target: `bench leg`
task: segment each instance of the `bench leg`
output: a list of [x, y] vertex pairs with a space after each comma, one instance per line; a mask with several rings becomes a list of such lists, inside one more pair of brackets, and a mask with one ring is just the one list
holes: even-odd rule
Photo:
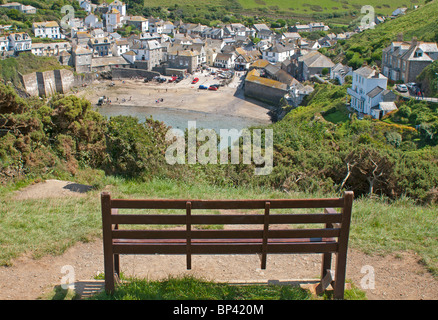
[[115, 271], [114, 271], [120, 279], [120, 261], [119, 254], [114, 254], [114, 267]]
[[336, 265], [335, 273], [334, 290], [334, 299], [344, 299], [345, 280], [346, 276], [346, 252], [340, 252], [337, 254]]
[[105, 291], [109, 294], [110, 294], [114, 293], [115, 289], [115, 285], [114, 270], [115, 272], [114, 263], [114, 258], [112, 254], [108, 256], [105, 256], [104, 268], [105, 278]]
[[333, 253], [323, 253], [322, 258], [321, 278], [322, 280], [326, 275], [328, 270], [331, 270], [332, 254]]

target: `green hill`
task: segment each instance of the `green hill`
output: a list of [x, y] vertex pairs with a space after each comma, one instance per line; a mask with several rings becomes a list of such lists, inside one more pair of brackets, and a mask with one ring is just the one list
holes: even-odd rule
[[[285, 0], [240, 0], [228, 1], [218, 0], [220, 1], [206, 0], [201, 2], [190, 0], [165, 0], [161, 1], [157, 0], [147, 0], [144, 5], [151, 7], [159, 6], [170, 7], [176, 5], [182, 6], [187, 5], [201, 6], [206, 5], [212, 5], [225, 6], [229, 3], [234, 2], [240, 6], [244, 10], [263, 11], [276, 10], [291, 14], [306, 14], [310, 15], [316, 13], [337, 13], [353, 11], [360, 12], [361, 7], [365, 4], [363, 0], [352, 0], [348, 1], [332, 0], [316, 0], [310, 2], [306, 0], [297, 0], [293, 1]], [[392, 13], [398, 7], [403, 6], [408, 2], [410, 7], [423, 1], [419, 1], [387, 0], [382, 1], [376, 0], [370, 0], [365, 3], [374, 7], [377, 13], [387, 15]]]
[[382, 49], [386, 47], [400, 35], [402, 35], [403, 39], [408, 41], [415, 37], [421, 41], [429, 41], [438, 42], [438, 1], [433, 1], [414, 9], [408, 10], [405, 15], [378, 25], [374, 29], [370, 29], [355, 35], [347, 41], [342, 41], [335, 48], [327, 51], [333, 56], [339, 55], [339, 58], [344, 58], [347, 63], [355, 68], [360, 67], [365, 61], [369, 64], [378, 63], [381, 59], [382, 53]]
[[262, 20], [283, 19], [292, 24], [298, 21], [323, 21], [327, 23], [340, 24], [345, 26], [361, 14], [361, 9], [364, 4], [373, 6], [377, 15], [389, 15], [397, 8], [403, 6], [412, 7], [418, 4], [423, 4], [425, 0], [412, 0], [408, 1], [400, 0], [370, 0], [365, 3], [361, 0], [317, 0], [313, 1], [299, 0], [294, 1], [282, 0], [207, 0], [203, 1], [185, 0], [181, 1], [175, 0], [150, 0], [146, 1], [140, 0], [127, 0], [128, 6], [128, 12], [141, 12], [145, 15], [154, 14], [159, 16], [186, 20], [190, 22], [207, 24], [218, 21], [227, 22], [244, 22], [250, 17]]

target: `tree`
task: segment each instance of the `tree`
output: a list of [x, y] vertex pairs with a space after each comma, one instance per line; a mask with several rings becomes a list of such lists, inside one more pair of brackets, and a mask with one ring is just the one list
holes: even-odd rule
[[371, 195], [375, 193], [377, 187], [385, 193], [391, 193], [394, 184], [391, 178], [394, 166], [389, 157], [382, 151], [380, 151], [369, 146], [360, 146], [348, 154], [344, 162], [347, 164], [347, 173], [341, 185], [342, 188], [351, 176], [351, 185], [360, 193], [367, 193]]

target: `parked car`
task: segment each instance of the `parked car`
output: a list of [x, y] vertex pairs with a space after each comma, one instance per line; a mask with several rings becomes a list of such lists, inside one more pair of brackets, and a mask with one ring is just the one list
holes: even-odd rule
[[175, 82], [177, 79], [177, 77], [176, 76], [172, 76], [171, 79], [170, 78], [168, 82], [171, 83]]
[[201, 89], [205, 90], [209, 88], [210, 87], [203, 85], [201, 85], [200, 84], [199, 89]]
[[177, 83], [181, 82], [184, 78], [183, 76], [178, 76], [176, 80], [174, 81]]
[[192, 82], [192, 84], [196, 84], [199, 80], [199, 78], [195, 78]]
[[400, 92], [406, 92], [408, 91], [408, 87], [404, 84], [400, 84], [396, 85], [396, 90]]
[[216, 88], [220, 89], [218, 88], [223, 85], [220, 84], [214, 84], [210, 86], [218, 87]]
[[414, 82], [409, 82], [411, 83], [407, 83], [406, 85], [409, 90], [414, 90], [416, 86], [416, 83]]
[[209, 90], [216, 91], [219, 89], [215, 86], [210, 86], [208, 89]]
[[155, 80], [160, 83], [163, 83], [167, 81], [166, 78], [157, 76], [158, 77], [154, 77]]
[[408, 89], [412, 94], [416, 94], [419, 89], [419, 88], [416, 83], [412, 82], [410, 83], [409, 83], [406, 85]]

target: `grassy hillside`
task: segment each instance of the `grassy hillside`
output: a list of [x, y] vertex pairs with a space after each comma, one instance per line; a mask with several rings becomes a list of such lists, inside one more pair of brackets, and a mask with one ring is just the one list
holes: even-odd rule
[[[160, 7], [163, 8], [174, 8], [177, 10], [187, 11], [187, 7], [195, 10], [190, 16], [193, 18], [205, 16], [204, 10], [208, 10], [210, 14], [214, 15], [224, 9], [227, 9], [227, 15], [235, 17], [244, 16], [254, 16], [272, 19], [282, 18], [293, 23], [300, 21], [322, 20], [326, 22], [347, 25], [358, 16], [361, 15], [361, 8], [365, 4], [374, 6], [376, 15], [389, 15], [397, 8], [403, 5], [411, 7], [415, 4], [422, 4], [425, 0], [412, 0], [408, 1], [400, 0], [390, 0], [384, 1], [372, 0], [365, 3], [360, 0], [347, 1], [345, 0], [316, 0], [311, 2], [304, 0], [291, 1], [285, 0], [235, 0], [229, 1], [219, 0], [215, 1], [211, 0], [207, 0], [200, 2], [189, 0], [178, 1], [176, 0], [149, 0], [144, 2], [146, 8], [156, 9]], [[132, 7], [137, 7], [136, 1], [128, 1]], [[187, 13], [182, 15], [187, 17]]]
[[409, 10], [405, 16], [402, 16], [379, 25], [372, 29], [367, 30], [359, 34], [355, 35], [347, 41], [341, 43], [334, 48], [327, 51], [333, 56], [340, 54], [350, 66], [356, 68], [361, 66], [365, 60], [369, 65], [381, 61], [382, 49], [388, 46], [391, 42], [396, 40], [399, 34], [403, 35], [403, 40], [410, 40], [415, 36], [421, 41], [438, 41], [438, 2], [436, 0], [421, 6], [415, 10]]
[[[329, 13], [351, 11], [360, 11], [361, 7], [365, 4], [363, 0], [353, 0], [349, 1], [341, 0], [316, 0], [311, 2], [304, 0], [297, 0], [293, 1], [287, 0], [236, 0], [243, 9], [269, 9], [285, 11], [292, 13], [302, 14], [323, 13]], [[408, 0], [386, 0], [382, 1], [374, 0], [366, 1], [366, 4], [375, 7], [376, 13], [379, 13], [387, 15], [391, 13], [397, 8], [407, 4], [409, 7], [423, 2], [424, 1]], [[145, 0], [145, 5], [150, 7], [159, 6], [169, 7], [177, 4], [181, 6], [186, 5], [194, 5], [196, 6], [211, 5], [215, 4], [221, 6], [225, 5], [227, 1], [220, 1], [206, 0], [199, 4], [199, 1], [189, 0], [184, 0], [180, 1], [176, 0], [165, 0], [161, 1], [157, 0]]]
[[[309, 14], [315, 12], [321, 12], [328, 13], [348, 11], [356, 11], [361, 9], [365, 2], [361, 0], [342, 1], [338, 0], [318, 0], [314, 1], [300, 0], [291, 1], [287, 0], [271, 0], [267, 1], [261, 0], [239, 0], [244, 9], [253, 9], [262, 7], [277, 7], [281, 10], [286, 10], [291, 11], [294, 13]], [[375, 7], [376, 11], [383, 14], [390, 14], [396, 8], [406, 3], [408, 1], [392, 0], [385, 0], [381, 1], [375, 0], [366, 1], [366, 4]]]
[[438, 60], [436, 61], [435, 61], [423, 70], [421, 74], [417, 77], [417, 81], [418, 81], [428, 97], [438, 97]]

